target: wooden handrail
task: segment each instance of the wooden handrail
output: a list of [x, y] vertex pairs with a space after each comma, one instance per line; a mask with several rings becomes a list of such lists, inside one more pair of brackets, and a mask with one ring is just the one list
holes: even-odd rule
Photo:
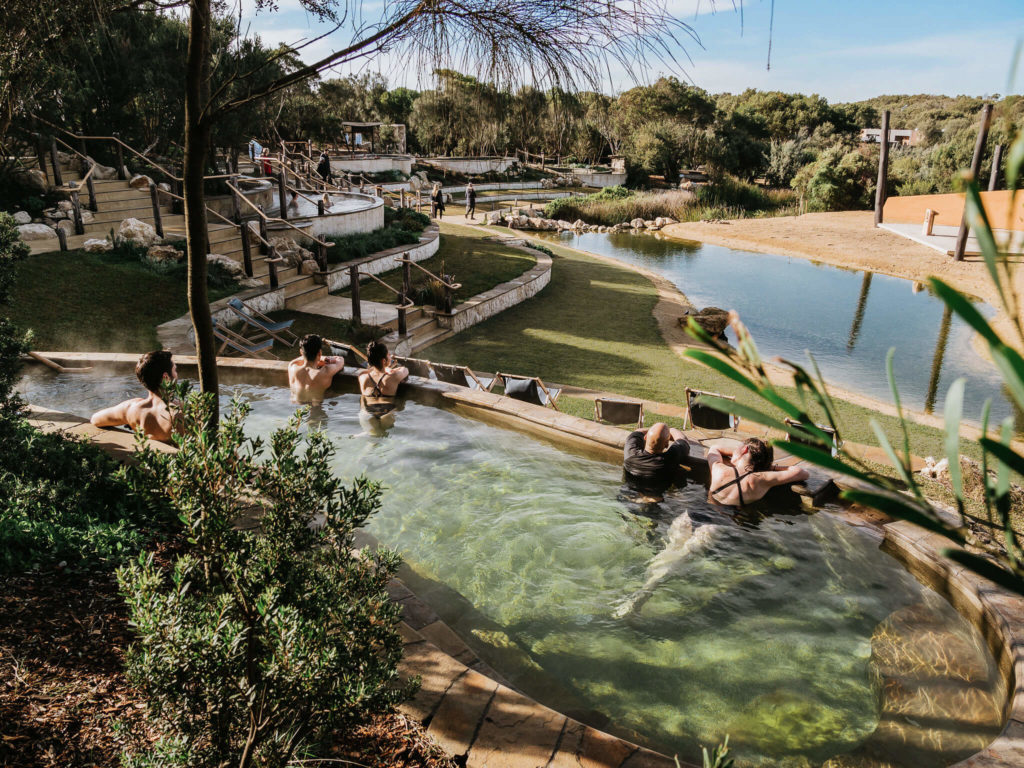
[[441, 278], [407, 257], [402, 256], [400, 257], [394, 257], [396, 261], [403, 264], [407, 263], [420, 270], [439, 282], [445, 287], [455, 291], [463, 286], [458, 283], [450, 284], [446, 282]]
[[321, 240], [297, 227], [287, 220], [268, 216], [254, 204], [245, 197], [234, 185], [227, 183], [226, 185], [236, 193], [243, 202], [254, 210], [258, 216], [268, 223], [273, 222], [282, 223], [295, 230], [304, 237], [307, 237], [319, 245], [330, 247], [334, 243], [325, 240]]
[[[373, 274], [367, 272], [359, 271], [357, 274], [369, 277], [395, 294], [399, 297], [403, 297], [402, 292], [397, 290]], [[406, 295], [404, 298], [404, 303], [398, 306], [399, 309], [408, 309], [414, 307], [415, 305]]]

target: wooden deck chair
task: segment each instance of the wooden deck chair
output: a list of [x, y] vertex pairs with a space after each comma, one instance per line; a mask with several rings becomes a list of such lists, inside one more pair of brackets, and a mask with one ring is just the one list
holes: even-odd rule
[[407, 368], [411, 374], [422, 378], [431, 379], [436, 377], [429, 361], [421, 359], [393, 356], [394, 363]]
[[431, 367], [436, 375], [437, 380], [444, 382], [482, 391], [490, 391], [496, 379], [478, 378], [468, 367], [437, 363], [431, 363]]
[[703, 431], [714, 431], [735, 430], [740, 422], [739, 417], [716, 410], [708, 406], [695, 402], [702, 395], [717, 397], [735, 401], [735, 397], [722, 395], [717, 393], [686, 388], [685, 392], [686, 406], [683, 428], [686, 429], [688, 425], [695, 429]]
[[262, 341], [252, 342], [214, 319], [213, 324], [213, 332], [216, 339], [222, 343], [217, 352], [218, 355], [224, 354], [227, 348], [245, 357], [257, 357], [273, 359], [269, 351], [272, 347], [274, 342], [274, 338], [268, 338]]
[[501, 383], [504, 389], [504, 394], [511, 398], [538, 405], [551, 407], [558, 411], [556, 402], [561, 392], [561, 388], [547, 387], [539, 377], [530, 377], [521, 375], [497, 373], [495, 381]]
[[[833, 458], [838, 457], [839, 451], [843, 443], [835, 429], [830, 426], [819, 424], [815, 424], [816, 427], [827, 435], [832, 438], [833, 444], [830, 451]], [[790, 434], [787, 439], [791, 442], [821, 448], [820, 444], [811, 438], [802, 435]], [[786, 417], [783, 422], [788, 426], [799, 427], [803, 426], [802, 422]]]
[[599, 397], [595, 399], [595, 421], [616, 425], [635, 424], [637, 429], [642, 429], [644, 420], [643, 403], [639, 401], [630, 401]]
[[245, 326], [254, 330], [255, 336], [244, 335], [252, 341], [265, 336], [273, 338], [286, 346], [294, 346], [299, 340], [296, 334], [290, 330], [294, 320], [275, 321], [236, 298], [231, 298], [228, 303], [229, 308], [242, 319]]
[[364, 369], [368, 367], [367, 356], [355, 347], [349, 344], [328, 339], [323, 340], [331, 350], [333, 352], [344, 358], [346, 367], [352, 367], [358, 369]]

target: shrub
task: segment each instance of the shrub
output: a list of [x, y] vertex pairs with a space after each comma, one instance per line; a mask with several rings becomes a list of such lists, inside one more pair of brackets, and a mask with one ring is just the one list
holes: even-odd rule
[[[146, 694], [155, 723], [164, 731], [156, 763], [173, 754], [181, 764], [192, 766], [281, 766], [317, 747], [333, 730], [396, 704], [408, 689], [398, 684], [396, 669], [402, 646], [397, 630], [400, 609], [388, 599], [385, 587], [398, 565], [397, 556], [385, 549], [354, 551], [354, 533], [379, 507], [379, 486], [360, 478], [347, 488], [331, 473], [332, 444], [326, 434], [314, 430], [300, 437], [298, 416], [267, 440], [246, 436], [243, 429], [248, 407], [236, 402], [214, 436], [204, 430], [214, 403], [211, 395], [188, 394], [182, 401], [185, 430], [173, 456], [143, 451], [139, 464], [182, 517], [190, 548], [164, 570], [151, 555], [117, 572], [138, 638], [126, 661], [129, 675]], [[243, 529], [235, 525], [241, 519], [255, 524]]]
[[396, 226], [410, 232], [422, 232], [431, 222], [430, 217], [411, 208], [393, 208], [385, 206], [384, 211], [384, 220], [385, 226]]
[[334, 245], [329, 248], [327, 254], [327, 260], [329, 264], [343, 263], [351, 260], [363, 258], [377, 252], [403, 245], [410, 245], [419, 242], [420, 234], [396, 226], [382, 228], [370, 233], [364, 233], [349, 235], [336, 239]]

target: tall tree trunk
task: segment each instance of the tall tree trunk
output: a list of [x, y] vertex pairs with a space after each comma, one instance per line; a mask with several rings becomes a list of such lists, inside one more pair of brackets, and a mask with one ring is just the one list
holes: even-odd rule
[[219, 409], [216, 398], [218, 387], [215, 344], [207, 288], [207, 272], [208, 236], [204, 187], [204, 177], [210, 142], [209, 95], [209, 71], [211, 24], [210, 0], [190, 0], [189, 42], [187, 56], [185, 112], [185, 142], [183, 175], [188, 263], [188, 305], [194, 330], [200, 389], [203, 393], [215, 393], [210, 428], [215, 430], [219, 417]]

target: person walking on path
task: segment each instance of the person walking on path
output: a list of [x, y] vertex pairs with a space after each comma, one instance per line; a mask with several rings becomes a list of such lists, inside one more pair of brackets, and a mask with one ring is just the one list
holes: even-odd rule
[[445, 207], [444, 194], [440, 184], [435, 183], [431, 195], [431, 205], [433, 217], [439, 219], [443, 218]]
[[464, 217], [474, 221], [475, 218], [476, 196], [476, 191], [471, 181], [466, 186], [466, 212]]

